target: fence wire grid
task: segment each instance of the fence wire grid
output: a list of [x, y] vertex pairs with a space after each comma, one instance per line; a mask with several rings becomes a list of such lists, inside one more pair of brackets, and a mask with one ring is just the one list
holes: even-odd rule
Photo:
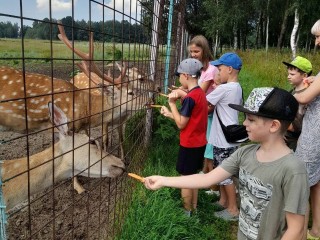
[[0, 12], [0, 139], [1, 189], [5, 207], [1, 215], [2, 239], [111, 239], [120, 231], [129, 206], [135, 182], [128, 179], [126, 172], [140, 172], [147, 155], [147, 148], [152, 136], [152, 110], [148, 107], [158, 95], [159, 91], [166, 92], [168, 85], [174, 84], [174, 71], [177, 65], [186, 55], [186, 44], [189, 40], [184, 25], [185, 1], [160, 0], [148, 1], [127, 0], [117, 1], [94, 0], [71, 1], [41, 1], [3, 0]]

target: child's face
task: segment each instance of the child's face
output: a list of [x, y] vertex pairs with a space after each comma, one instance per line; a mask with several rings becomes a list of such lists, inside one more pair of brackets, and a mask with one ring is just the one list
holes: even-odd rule
[[316, 46], [320, 46], [320, 33], [317, 33], [315, 36], [315, 44]]
[[203, 49], [199, 47], [194, 44], [193, 44], [189, 46], [189, 52], [191, 57], [196, 59], [200, 61], [202, 61], [203, 51]]
[[188, 88], [187, 81], [187, 76], [189, 75], [182, 73], [179, 75], [179, 82], [180, 82], [182, 87], [184, 88]]
[[294, 86], [298, 86], [298, 85], [302, 84], [304, 78], [308, 76], [307, 75], [300, 72], [296, 69], [292, 68], [288, 68], [288, 74], [287, 78], [290, 84]]
[[218, 71], [215, 75], [214, 82], [215, 85], [217, 86], [221, 84], [221, 79], [220, 74]]
[[230, 72], [230, 67], [225, 65], [220, 65], [218, 66], [217, 67], [219, 71], [220, 81], [220, 83], [226, 83], [228, 81]]
[[249, 139], [252, 141], [261, 142], [269, 136], [269, 130], [271, 126], [272, 122], [272, 120], [266, 119], [255, 115], [247, 114], [246, 113], [246, 118], [243, 124], [246, 128], [248, 135]]

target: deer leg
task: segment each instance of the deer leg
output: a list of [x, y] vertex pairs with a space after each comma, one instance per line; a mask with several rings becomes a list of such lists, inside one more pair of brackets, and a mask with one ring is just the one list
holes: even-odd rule
[[78, 180], [77, 176], [73, 177], [73, 186], [74, 188], [77, 192], [79, 194], [83, 193], [85, 190]]
[[102, 148], [106, 150], [107, 150], [108, 142], [108, 123], [106, 122], [103, 129], [102, 145]]

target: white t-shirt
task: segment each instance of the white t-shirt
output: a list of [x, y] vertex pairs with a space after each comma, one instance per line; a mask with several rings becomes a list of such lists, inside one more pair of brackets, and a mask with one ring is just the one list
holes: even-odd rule
[[210, 134], [208, 142], [216, 147], [223, 148], [228, 148], [240, 145], [237, 143], [228, 143], [225, 138], [219, 121], [215, 112], [218, 111], [219, 116], [224, 125], [227, 126], [233, 124], [238, 124], [238, 111], [235, 110], [229, 107], [228, 104], [237, 104], [242, 105], [243, 100], [242, 99], [242, 89], [239, 82], [229, 82], [231, 83], [220, 84], [216, 89], [206, 96], [208, 102], [215, 106], [215, 109], [212, 122]]

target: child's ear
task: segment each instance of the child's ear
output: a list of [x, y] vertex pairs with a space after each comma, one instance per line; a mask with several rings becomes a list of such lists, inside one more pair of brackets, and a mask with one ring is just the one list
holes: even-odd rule
[[274, 119], [273, 121], [272, 119], [272, 123], [270, 127], [270, 132], [274, 133], [275, 132], [279, 131], [281, 128], [281, 122], [278, 120]]

